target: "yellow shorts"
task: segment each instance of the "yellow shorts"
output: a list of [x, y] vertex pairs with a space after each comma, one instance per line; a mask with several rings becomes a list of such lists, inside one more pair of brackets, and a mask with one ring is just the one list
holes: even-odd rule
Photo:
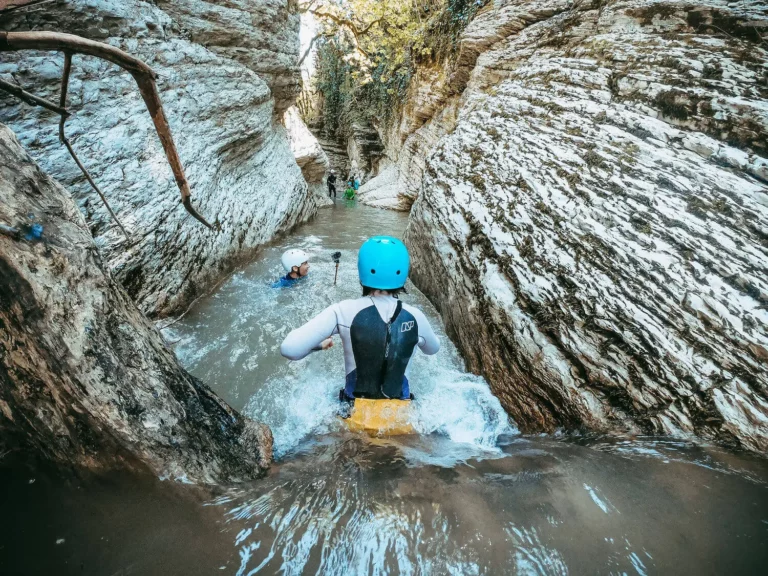
[[416, 432], [411, 423], [411, 400], [381, 399], [372, 399], [356, 398], [350, 416], [343, 420], [352, 431], [363, 431], [375, 436], [412, 434]]

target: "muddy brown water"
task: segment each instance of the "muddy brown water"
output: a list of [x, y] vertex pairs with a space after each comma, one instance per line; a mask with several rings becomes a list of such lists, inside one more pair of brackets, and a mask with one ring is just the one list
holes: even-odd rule
[[[418, 399], [417, 422], [421, 435], [376, 440], [347, 432], [334, 414], [333, 396], [343, 377], [339, 347], [297, 363], [286, 363], [276, 351], [285, 333], [336, 299], [356, 296], [354, 252], [364, 238], [374, 233], [402, 234], [405, 216], [340, 203], [265, 250], [258, 261], [237, 273], [166, 332], [183, 363], [237, 408], [270, 424], [275, 432], [278, 460], [265, 479], [237, 486], [197, 488], [173, 480], [115, 474], [100, 476], [66, 474], [47, 465], [22, 462], [23, 454], [4, 454], [0, 462], [0, 575], [9, 574], [659, 574], [764, 574], [768, 565], [768, 459], [665, 438], [519, 436], [480, 377], [465, 373], [460, 356], [445, 338], [437, 313], [414, 288], [404, 299], [424, 309], [445, 344], [438, 356], [417, 358], [412, 381]], [[278, 256], [287, 246], [301, 246], [314, 256], [310, 276], [296, 288], [275, 291], [268, 284], [278, 276]], [[332, 287], [334, 267], [328, 256], [337, 249], [343, 253], [337, 287]]]

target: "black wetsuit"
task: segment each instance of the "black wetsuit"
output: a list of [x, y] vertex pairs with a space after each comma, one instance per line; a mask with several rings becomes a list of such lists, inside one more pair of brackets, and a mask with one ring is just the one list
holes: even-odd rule
[[336, 199], [337, 194], [335, 185], [336, 181], [336, 177], [333, 173], [328, 176], [327, 182], [328, 186], [329, 197], [332, 196]]
[[281, 346], [281, 354], [293, 360], [299, 360], [318, 348], [323, 340], [334, 334], [341, 336], [344, 353], [346, 375], [344, 393], [345, 397], [384, 398], [408, 399], [411, 395], [407, 369], [414, 352], [417, 347], [427, 354], [435, 354], [439, 348], [439, 342], [427, 320], [421, 311], [386, 295], [381, 295], [343, 301], [329, 307], [303, 326], [291, 332]]

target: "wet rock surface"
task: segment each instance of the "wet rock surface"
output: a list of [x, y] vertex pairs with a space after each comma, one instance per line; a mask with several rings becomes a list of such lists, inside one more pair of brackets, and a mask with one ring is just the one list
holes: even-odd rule
[[329, 169], [334, 171], [338, 177], [342, 180], [349, 175], [351, 164], [346, 148], [333, 137], [324, 134], [322, 130], [310, 126], [310, 129], [317, 139], [329, 160]]
[[759, 2], [499, 2], [484, 9], [466, 30], [456, 67], [442, 76], [449, 91], [466, 84], [460, 98], [453, 96], [419, 130], [430, 130], [440, 114], [455, 116], [428, 158], [406, 237], [413, 254], [415, 281], [434, 301], [472, 370], [483, 374], [517, 423], [527, 431], [567, 428], [618, 429], [710, 438], [756, 451], [768, 451], [768, 282], [768, 184], [765, 143], [768, 132], [767, 55], [764, 40], [768, 10]]
[[[0, 28], [7, 31], [52, 30], [66, 32], [115, 45], [147, 62], [158, 74], [158, 87], [191, 188], [193, 206], [221, 229], [214, 234], [189, 217], [180, 205], [178, 191], [149, 116], [130, 75], [106, 61], [75, 55], [68, 104], [74, 116], [67, 121], [67, 133], [80, 157], [106, 195], [131, 238], [126, 240], [59, 141], [54, 114], [27, 106], [9, 95], [0, 94], [0, 120], [10, 126], [42, 167], [71, 190], [111, 271], [147, 315], [158, 316], [179, 312], [236, 265], [252, 257], [257, 247], [315, 213], [316, 206], [293, 156], [280, 118], [298, 93], [298, 14], [294, 3], [282, 0], [236, 1], [213, 3], [191, 0], [144, 2], [137, 0], [60, 0], [17, 9], [1, 17]], [[2, 54], [0, 76], [38, 95], [58, 102], [63, 56], [59, 53], [25, 52]]]
[[204, 482], [236, 481], [252, 478], [264, 472], [272, 459], [272, 437], [268, 427], [243, 417], [220, 400], [206, 385], [186, 372], [155, 329], [105, 268], [83, 217], [65, 189], [45, 174], [28, 156], [10, 130], [0, 124], [0, 225], [21, 230], [21, 238], [0, 233], [0, 453], [23, 447], [57, 461], [101, 470], [126, 466], [149, 469], [162, 477]]
[[[768, 556], [764, 511], [768, 502], [768, 461], [762, 458], [661, 439], [585, 438], [577, 445], [548, 438], [510, 439], [495, 457], [463, 458], [454, 467], [413, 463], [414, 446], [398, 446], [353, 435], [324, 437], [275, 466], [266, 478], [207, 496], [195, 487], [136, 478], [129, 474], [113, 475], [108, 483], [82, 475], [67, 483], [59, 470], [26, 470], [0, 458], [0, 507], [15, 522], [0, 523], [0, 570], [5, 574], [103, 575], [124, 573], [157, 574], [261, 573], [342, 575], [349, 574], [476, 574], [722, 574], [751, 576], [762, 573]], [[451, 449], [431, 435], [430, 454]]]

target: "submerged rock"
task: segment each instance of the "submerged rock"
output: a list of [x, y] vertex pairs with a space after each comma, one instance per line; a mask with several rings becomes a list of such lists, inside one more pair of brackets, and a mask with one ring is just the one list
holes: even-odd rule
[[768, 451], [768, 166], [767, 52], [761, 36], [768, 27], [768, 10], [763, 3], [640, 1], [577, 3], [553, 0], [537, 2], [496, 1], [478, 15], [466, 30], [455, 66], [440, 75], [422, 106], [440, 100], [411, 136], [431, 141], [423, 173], [418, 165], [397, 160], [398, 194], [406, 194], [401, 182], [418, 178], [420, 188], [406, 236], [413, 255], [413, 278], [440, 309], [471, 370], [482, 373], [520, 427], [529, 431], [569, 428], [614, 429], [714, 439], [756, 451]]
[[[68, 105], [74, 116], [67, 121], [67, 132], [78, 154], [101, 188], [131, 237], [127, 241], [58, 140], [56, 116], [39, 108], [32, 108], [7, 94], [0, 94], [0, 119], [11, 127], [41, 166], [72, 191], [109, 268], [144, 312], [155, 317], [178, 312], [276, 234], [311, 216], [317, 208], [292, 154], [280, 117], [298, 94], [299, 15], [293, 0], [234, 0], [224, 3], [184, 0], [146, 2], [139, 0], [61, 0], [18, 9], [4, 16], [0, 26], [7, 31], [50, 30], [71, 33], [112, 44], [146, 61], [158, 74], [158, 87], [190, 185], [194, 207], [222, 229], [214, 234], [189, 217], [180, 205], [178, 190], [150, 119], [131, 75], [102, 59], [74, 56]], [[0, 74], [38, 95], [58, 102], [63, 57], [60, 53], [26, 51], [2, 54]]]
[[[101, 469], [119, 466], [146, 467], [163, 477], [202, 482], [238, 481], [258, 476], [269, 466], [272, 456], [272, 437], [268, 427], [245, 418], [228, 406], [205, 385], [182, 369], [162, 338], [104, 266], [81, 213], [66, 190], [47, 175], [28, 156], [10, 130], [0, 124], [0, 254], [0, 451], [28, 446], [57, 461]], [[11, 229], [23, 231], [39, 225], [40, 234], [27, 239], [14, 235]]]

